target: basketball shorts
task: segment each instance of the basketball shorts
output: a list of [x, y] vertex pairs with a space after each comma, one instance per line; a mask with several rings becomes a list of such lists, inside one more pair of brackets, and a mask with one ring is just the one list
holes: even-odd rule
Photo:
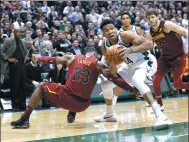
[[152, 76], [156, 73], [157, 69], [157, 61], [155, 57], [151, 54], [149, 54], [149, 60], [145, 60], [138, 65], [134, 68], [130, 68], [124, 63], [122, 63], [122, 66], [118, 69], [118, 73], [129, 85], [133, 85], [132, 80], [133, 82], [133, 77], [134, 75], [138, 75], [138, 79], [144, 79], [144, 82], [147, 83], [152, 83]]
[[41, 87], [43, 91], [45, 100], [47, 101], [47, 103], [51, 104], [64, 109], [69, 110], [73, 112], [81, 112], [85, 110], [89, 107], [90, 103], [90, 100], [84, 99], [77, 96], [73, 94], [68, 93], [67, 89], [65, 85], [60, 85], [56, 83], [48, 82], [43, 82], [41, 85]]

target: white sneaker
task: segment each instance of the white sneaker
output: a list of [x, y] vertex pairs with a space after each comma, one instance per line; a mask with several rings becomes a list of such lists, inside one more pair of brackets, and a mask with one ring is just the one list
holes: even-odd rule
[[98, 116], [94, 118], [93, 117], [94, 121], [99, 122], [117, 122], [118, 121], [118, 117], [116, 113], [113, 114], [109, 116], [105, 115], [107, 114], [105, 113], [104, 112], [102, 116]]
[[163, 105], [160, 107], [162, 112], [164, 111], [164, 105]]
[[165, 116], [162, 120], [162, 117], [158, 117], [157, 120], [157, 122], [153, 125], [154, 129], [158, 130], [165, 129], [172, 125], [171, 119], [170, 121], [167, 116], [165, 119]]

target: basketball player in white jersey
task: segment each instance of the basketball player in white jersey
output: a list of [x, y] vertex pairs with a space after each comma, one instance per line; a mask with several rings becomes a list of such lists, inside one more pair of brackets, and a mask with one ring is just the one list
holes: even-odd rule
[[[122, 27], [118, 30], [121, 32], [127, 31], [131, 31], [135, 34], [138, 35], [143, 36], [143, 34], [141, 28], [134, 25], [131, 25], [131, 16], [129, 12], [123, 12], [121, 15], [121, 19]], [[108, 94], [109, 92], [107, 90], [108, 87], [109, 89], [112, 88], [112, 89], [116, 87], [115, 84], [110, 81], [106, 79], [105, 80], [101, 85], [101, 89], [102, 87], [103, 94], [107, 92]], [[119, 95], [120, 94], [114, 94], [113, 97], [113, 104], [115, 105], [117, 101], [117, 99]], [[104, 58], [104, 56], [103, 56], [101, 61], [106, 64], [106, 62]], [[141, 97], [139, 93], [138, 96], [135, 97]], [[148, 104], [145, 105], [149, 106]]]
[[[102, 45], [101, 48], [103, 54], [105, 54], [106, 50], [114, 46], [119, 47], [121, 44], [123, 49], [120, 53], [123, 57], [124, 61], [118, 69], [117, 67], [113, 61], [109, 63], [107, 62], [108, 65], [111, 73], [113, 73], [113, 74], [117, 72], [128, 84], [133, 84], [139, 91], [143, 97], [152, 108], [157, 119], [157, 121], [153, 126], [157, 129], [165, 128], [171, 124], [171, 122], [168, 118], [168, 117], [164, 115], [160, 108], [160, 107], [154, 100], [152, 96], [150, 88], [145, 84], [152, 80], [152, 74], [153, 76], [157, 69], [157, 62], [155, 57], [147, 52], [142, 52], [148, 50], [152, 48], [154, 44], [150, 41], [140, 36], [134, 34], [133, 32], [129, 31], [122, 32], [118, 32], [113, 21], [109, 19], [106, 19], [102, 21], [100, 28], [102, 29], [104, 37], [106, 37], [106, 40], [104, 40]], [[98, 122], [108, 121], [110, 122], [115, 121], [113, 122], [117, 121], [117, 116], [114, 110], [112, 103], [112, 89], [111, 87], [109, 91], [108, 87], [107, 93], [103, 92], [107, 107], [106, 112], [101, 116], [95, 117], [94, 120]]]
[[120, 32], [127, 31], [131, 31], [137, 35], [143, 36], [143, 34], [141, 28], [134, 25], [131, 25], [131, 16], [129, 12], [123, 12], [121, 15], [121, 20], [122, 26], [119, 30]]
[[[122, 27], [118, 30], [121, 32], [128, 31], [132, 31], [134, 34], [138, 35], [143, 36], [143, 34], [141, 28], [134, 25], [131, 25], [131, 16], [129, 12], [123, 12], [121, 15], [121, 19]], [[110, 83], [106, 83], [108, 82], [107, 80], [105, 85], [105, 82], [103, 83], [102, 84], [103, 91], [106, 90], [106, 87], [111, 87], [115, 86], [113, 84], [109, 82]], [[117, 100], [119, 94], [115, 94], [113, 98], [113, 104], [116, 104]]]

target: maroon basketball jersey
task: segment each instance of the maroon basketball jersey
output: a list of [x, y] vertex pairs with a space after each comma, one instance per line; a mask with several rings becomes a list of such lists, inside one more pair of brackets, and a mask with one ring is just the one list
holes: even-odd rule
[[165, 58], [169, 60], [173, 60], [181, 55], [183, 55], [184, 54], [183, 43], [182, 39], [181, 39], [180, 35], [175, 32], [172, 31], [168, 33], [164, 32], [164, 29], [163, 31], [165, 21], [160, 21], [160, 24], [158, 29], [157, 32], [153, 31], [151, 27], [150, 32], [152, 36], [153, 40], [158, 46], [161, 50], [161, 53], [164, 57]]
[[97, 59], [92, 57], [86, 57], [82, 55], [79, 55], [75, 57], [75, 58], [69, 66], [68, 75], [65, 86], [70, 94], [73, 94], [80, 97], [84, 99], [90, 99], [91, 94], [98, 78], [99, 72], [98, 74], [97, 65]]

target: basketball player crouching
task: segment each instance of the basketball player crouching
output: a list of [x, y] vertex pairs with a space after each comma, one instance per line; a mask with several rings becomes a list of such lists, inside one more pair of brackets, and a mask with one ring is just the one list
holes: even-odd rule
[[[113, 21], [108, 19], [104, 19], [106, 20], [103, 20], [100, 27], [103, 32], [104, 37], [106, 37], [106, 40], [104, 40], [102, 45], [101, 48], [103, 54], [105, 55], [107, 49], [112, 46], [117, 44], [119, 45], [123, 45], [123, 47], [119, 54], [123, 57], [124, 63], [117, 69], [116, 65], [113, 61], [113, 59], [108, 65], [111, 73], [112, 72], [117, 72], [127, 83], [131, 85], [133, 84], [139, 91], [143, 97], [148, 103], [152, 108], [157, 119], [157, 121], [153, 126], [157, 129], [165, 128], [171, 124], [171, 121], [162, 112], [159, 105], [154, 101], [150, 88], [145, 84], [148, 83], [153, 80], [151, 78], [157, 70], [157, 62], [155, 57], [149, 53], [147, 52], [142, 52], [150, 49], [153, 47], [153, 43], [142, 37], [134, 34], [133, 32], [129, 31], [122, 32], [118, 32]], [[109, 105], [107, 105], [106, 113], [105, 114], [104, 112], [102, 116], [95, 117], [94, 120], [98, 122], [107, 121], [111, 122], [113, 121], [117, 121], [116, 119], [117, 117], [112, 104], [112, 96], [110, 96], [112, 91], [114, 91], [110, 88], [106, 87], [107, 93], [104, 93], [104, 97], [106, 101], [109, 101]]]

